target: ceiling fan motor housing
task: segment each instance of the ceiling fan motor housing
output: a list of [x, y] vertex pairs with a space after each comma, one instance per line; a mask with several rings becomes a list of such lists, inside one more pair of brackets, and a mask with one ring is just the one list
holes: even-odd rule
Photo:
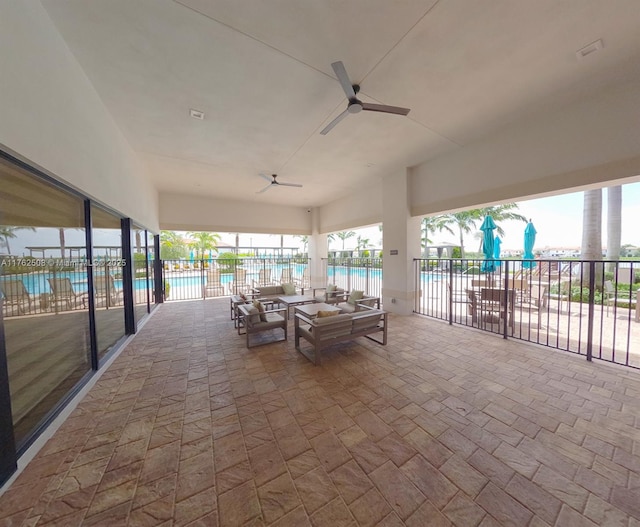
[[363, 106], [361, 102], [357, 99], [352, 99], [351, 101], [350, 99], [347, 109], [349, 113], [354, 114], [361, 112], [363, 110]]

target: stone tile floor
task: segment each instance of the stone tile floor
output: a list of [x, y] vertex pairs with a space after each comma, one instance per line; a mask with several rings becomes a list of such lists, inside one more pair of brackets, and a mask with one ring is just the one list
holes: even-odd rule
[[363, 339], [332, 347], [322, 367], [314, 367], [293, 348], [293, 340], [247, 350], [228, 319], [227, 299], [166, 304], [159, 309], [0, 500], [0, 526], [140, 525], [259, 526], [496, 526], [640, 526], [640, 372], [596, 362], [589, 364], [583, 358], [413, 316], [390, 318], [389, 345], [382, 347]]

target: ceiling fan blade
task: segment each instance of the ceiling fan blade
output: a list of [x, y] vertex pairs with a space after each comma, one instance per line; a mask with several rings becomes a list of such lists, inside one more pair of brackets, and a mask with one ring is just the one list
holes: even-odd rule
[[261, 173], [258, 175], [267, 181], [271, 183], [272, 181], [272, 177], [265, 175], [267, 174]]
[[345, 110], [339, 115], [323, 129], [320, 133], [321, 135], [325, 135], [332, 129], [349, 114], [348, 110]]
[[402, 115], [406, 116], [410, 111], [410, 109], [393, 106], [382, 105], [363, 102], [362, 102], [363, 110], [372, 111]]
[[270, 189], [273, 185], [271, 182], [270, 184], [265, 187], [261, 190], [255, 193], [259, 194], [263, 193]]
[[277, 184], [281, 186], [297, 187], [301, 187], [304, 185], [300, 184], [290, 183], [278, 182]]
[[356, 95], [351, 82], [345, 68], [343, 63], [340, 61], [331, 64], [332, 67], [348, 99], [356, 98]]

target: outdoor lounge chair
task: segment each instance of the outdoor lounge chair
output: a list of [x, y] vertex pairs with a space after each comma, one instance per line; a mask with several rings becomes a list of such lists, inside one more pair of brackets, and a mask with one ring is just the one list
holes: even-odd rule
[[236, 295], [249, 293], [251, 289], [247, 283], [247, 274], [246, 269], [237, 268], [234, 273], [233, 282], [229, 285], [230, 289], [230, 294]]
[[283, 268], [281, 272], [280, 278], [279, 281], [280, 284], [289, 283], [293, 283], [293, 279], [292, 275], [291, 270], [290, 268]]
[[302, 277], [294, 277], [293, 282], [296, 287], [302, 290], [302, 294], [304, 294], [304, 290], [311, 288], [310, 279], [310, 273], [308, 265], [303, 272]]
[[57, 308], [58, 303], [63, 302], [67, 305], [67, 309], [71, 309], [77, 305], [79, 301], [82, 302], [82, 307], [85, 307], [86, 303], [86, 293], [76, 293], [69, 278], [47, 278], [48, 282], [51, 288], [53, 295], [53, 301]]
[[106, 275], [94, 275], [94, 287], [96, 300], [101, 298], [105, 299], [106, 308], [120, 304], [123, 298], [123, 290], [115, 288], [114, 278], [110, 274]]
[[5, 313], [8, 313], [9, 306], [16, 306], [18, 314], [25, 314], [25, 305], [29, 313], [31, 310], [31, 298], [22, 280], [0, 280], [0, 292], [4, 299]]
[[260, 269], [257, 281], [256, 279], [252, 280], [252, 288], [258, 288], [262, 286], [277, 285], [271, 279], [271, 269]]
[[618, 296], [618, 292], [612, 281], [607, 280], [604, 282], [603, 295], [603, 303], [606, 303], [607, 309], [606, 308], [607, 317], [609, 314], [609, 309], [612, 305], [615, 311], [617, 307], [626, 310], [636, 307], [637, 301], [636, 292], [632, 290], [631, 294], [625, 290], [619, 291], [620, 295]]
[[205, 298], [223, 296], [224, 294], [224, 288], [221, 282], [220, 270], [216, 268], [210, 268], [206, 274], [206, 283], [203, 287], [203, 295]]

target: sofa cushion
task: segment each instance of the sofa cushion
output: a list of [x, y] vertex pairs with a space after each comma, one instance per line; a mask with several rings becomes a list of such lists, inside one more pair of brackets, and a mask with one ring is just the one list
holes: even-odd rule
[[358, 301], [362, 299], [364, 295], [364, 292], [359, 290], [353, 290], [350, 294], [348, 300], [346, 301], [350, 304], [356, 306], [354, 305], [358, 303]]
[[345, 336], [350, 334], [352, 330], [352, 316], [348, 314], [339, 314], [334, 316], [321, 318], [317, 318], [314, 320], [314, 324], [317, 330], [322, 332], [321, 334], [324, 339], [328, 339]]
[[339, 314], [339, 311], [335, 310], [319, 310], [317, 313], [317, 317], [320, 318], [330, 317], [335, 316]]
[[267, 321], [267, 318], [263, 304], [259, 301], [254, 299], [253, 303], [253, 307], [256, 308], [259, 313], [259, 317], [260, 321], [265, 322]]
[[337, 290], [337, 286], [332, 284], [329, 284], [326, 289], [326, 293], [328, 294], [335, 293]]
[[257, 324], [261, 321], [260, 317], [260, 313], [257, 308], [247, 304], [248, 305], [241, 305], [240, 308], [247, 314], [249, 319], [249, 323], [253, 325]]
[[282, 295], [284, 292], [282, 286], [278, 285], [274, 286], [261, 286], [259, 289], [259, 293], [261, 297], [270, 296], [275, 296]]
[[284, 295], [295, 295], [296, 293], [296, 289], [294, 284], [292, 283], [285, 283], [281, 285], [284, 293]]

